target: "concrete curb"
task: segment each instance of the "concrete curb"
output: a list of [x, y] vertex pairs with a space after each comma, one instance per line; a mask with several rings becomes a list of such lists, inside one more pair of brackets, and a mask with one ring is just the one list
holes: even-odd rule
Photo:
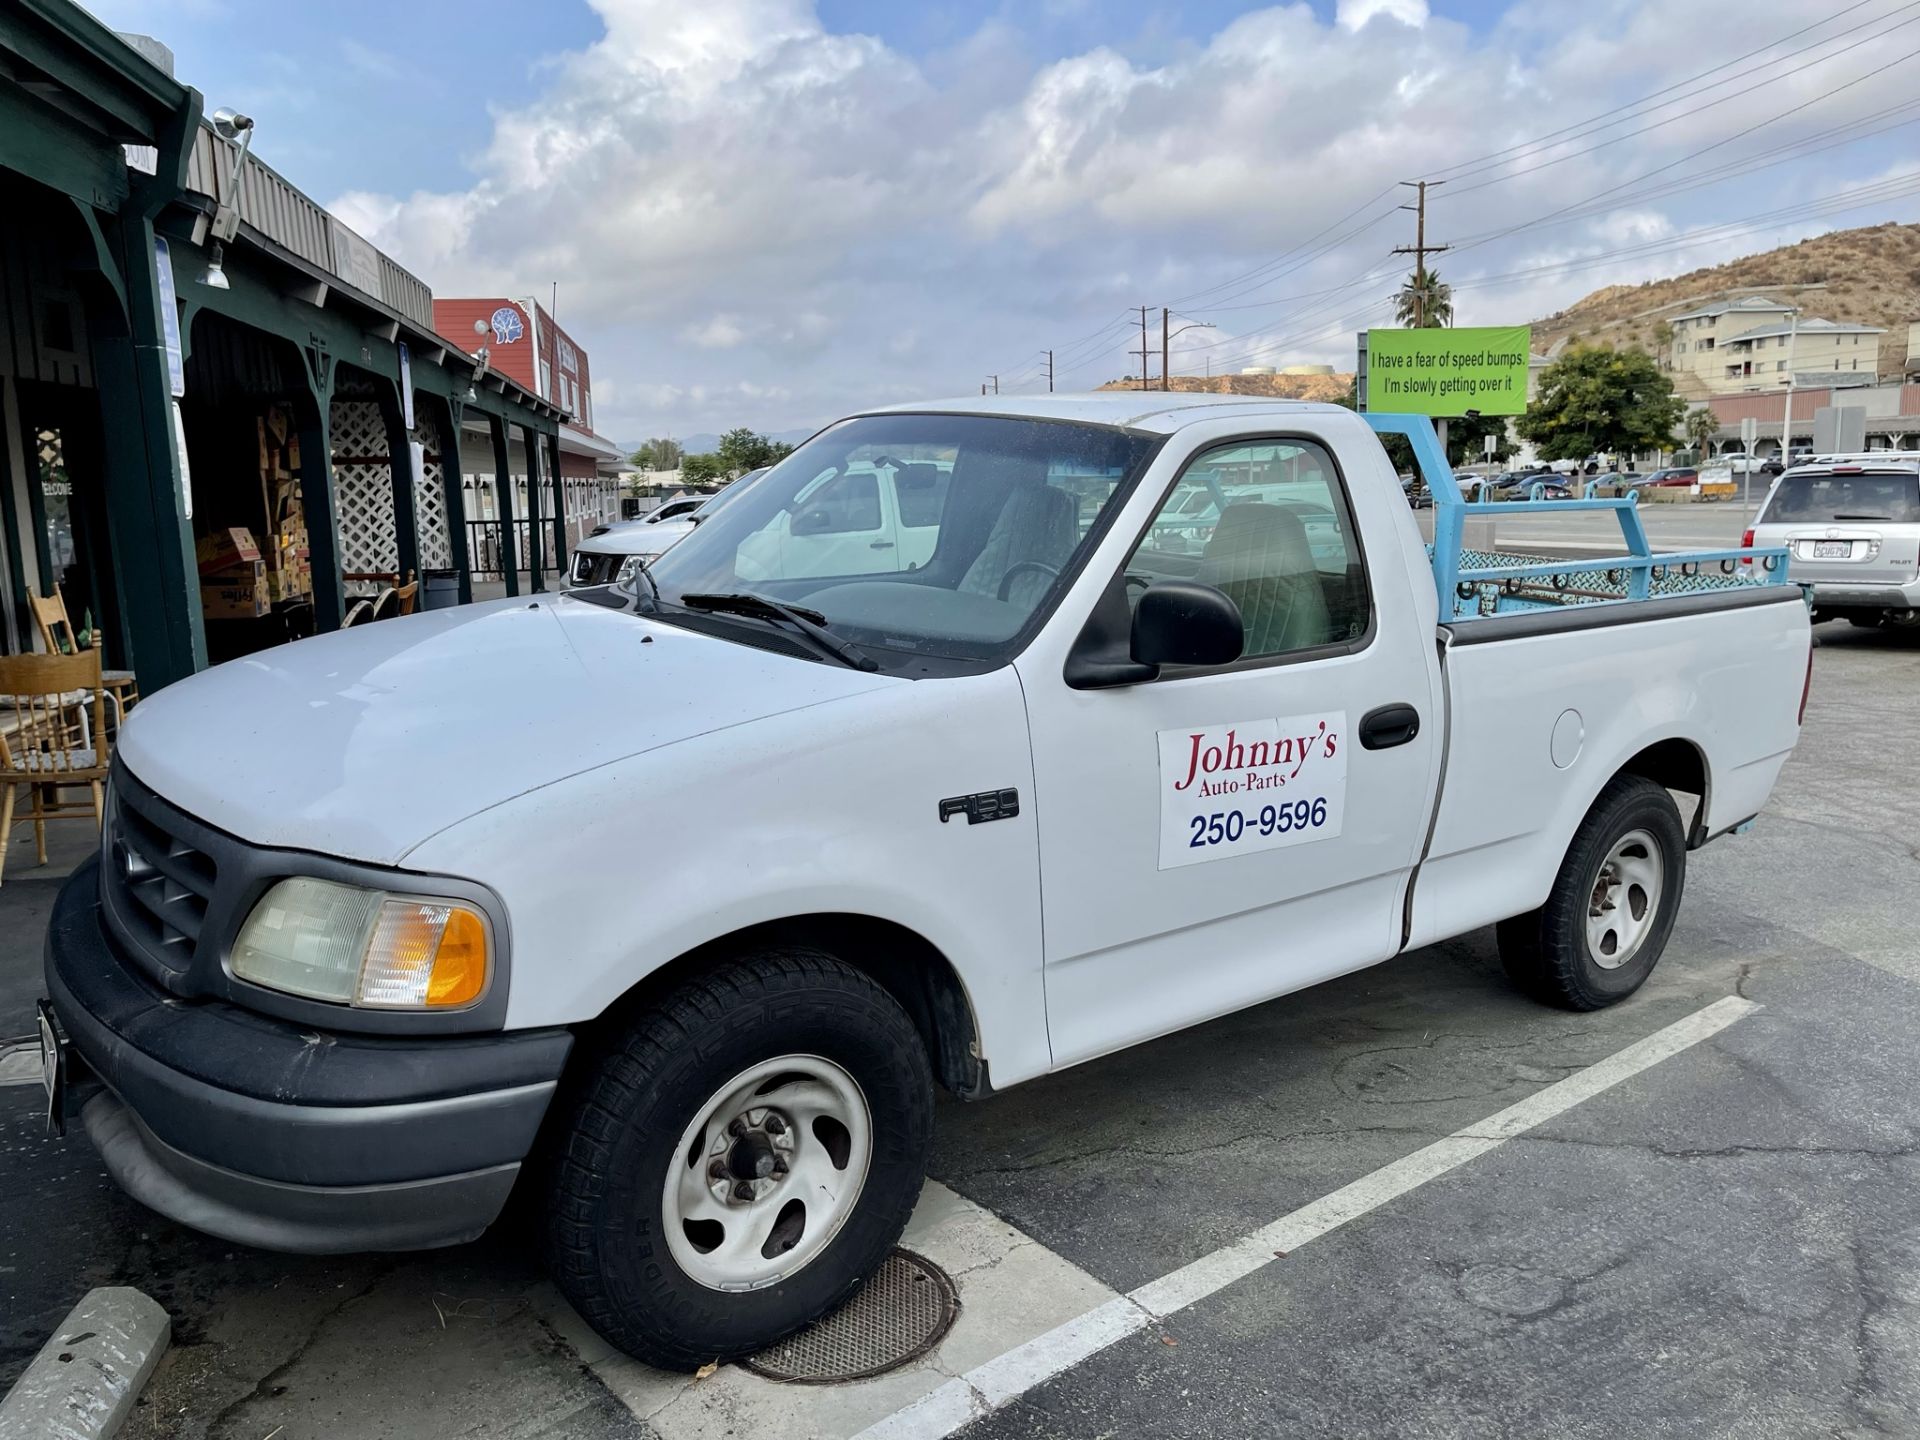
[[0, 1404], [0, 1440], [106, 1440], [120, 1429], [170, 1341], [171, 1318], [155, 1301], [131, 1287], [110, 1287], [91, 1290], [73, 1309]]

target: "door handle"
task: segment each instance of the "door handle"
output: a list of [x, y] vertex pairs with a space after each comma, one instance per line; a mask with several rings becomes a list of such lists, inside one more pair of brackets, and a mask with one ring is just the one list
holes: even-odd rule
[[894, 548], [894, 541], [880, 541], [870, 542], [870, 549], [880, 550]]
[[1410, 742], [1418, 735], [1420, 726], [1419, 712], [1410, 704], [1396, 703], [1379, 707], [1367, 713], [1361, 720], [1358, 732], [1362, 747], [1373, 750], [1395, 747]]

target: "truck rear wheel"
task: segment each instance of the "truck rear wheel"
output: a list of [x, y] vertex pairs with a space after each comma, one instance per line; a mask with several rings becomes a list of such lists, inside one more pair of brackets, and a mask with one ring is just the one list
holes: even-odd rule
[[1584, 1012], [1606, 1007], [1628, 997], [1646, 980], [1663, 952], [1682, 897], [1685, 866], [1685, 840], [1677, 808], [1665, 788], [1642, 776], [1622, 775], [1608, 783], [1575, 833], [1546, 903], [1536, 911], [1501, 922], [1496, 935], [1507, 975], [1524, 991], [1543, 1002]]
[[902, 1232], [921, 1188], [932, 1130], [933, 1082], [922, 1040], [897, 1001], [869, 977], [823, 952], [783, 948], [753, 954], [689, 982], [646, 1011], [588, 1062], [565, 1116], [550, 1184], [547, 1240], [555, 1281], [587, 1321], [612, 1344], [648, 1364], [682, 1371], [760, 1351], [837, 1307], [882, 1262]]

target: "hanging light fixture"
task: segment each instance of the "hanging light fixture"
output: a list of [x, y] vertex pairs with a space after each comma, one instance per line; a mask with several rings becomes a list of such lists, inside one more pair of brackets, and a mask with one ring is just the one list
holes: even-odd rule
[[224, 273], [224, 247], [221, 241], [215, 240], [210, 245], [207, 264], [197, 278], [197, 283], [217, 290], [226, 291], [230, 289], [230, 284]]

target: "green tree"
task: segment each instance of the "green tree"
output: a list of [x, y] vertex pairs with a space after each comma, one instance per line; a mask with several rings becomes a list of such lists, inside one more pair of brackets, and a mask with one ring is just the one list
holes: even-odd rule
[[1451, 418], [1448, 423], [1447, 449], [1449, 462], [1455, 466], [1478, 463], [1488, 458], [1485, 443], [1486, 436], [1493, 435], [1496, 441], [1493, 458], [1504, 462], [1517, 451], [1510, 438], [1506, 416], [1472, 415]]
[[1537, 395], [1514, 427], [1521, 438], [1531, 442], [1542, 459], [1582, 459], [1598, 451], [1626, 455], [1669, 445], [1686, 408], [1652, 358], [1641, 351], [1616, 352], [1609, 347], [1588, 346], [1568, 349], [1541, 373]]
[[774, 441], [745, 427], [738, 427], [722, 436], [715, 452], [727, 471], [735, 475], [776, 463], [792, 451], [792, 445]]
[[669, 438], [657, 437], [647, 440], [630, 458], [632, 463], [643, 469], [672, 470], [679, 468], [684, 452], [679, 443]]
[[1450, 324], [1453, 317], [1453, 305], [1450, 286], [1441, 280], [1436, 270], [1411, 273], [1394, 297], [1396, 321], [1402, 326], [1409, 328], [1438, 328]]
[[712, 453], [688, 455], [683, 458], [680, 468], [683, 481], [690, 485], [708, 484], [728, 478], [731, 469], [718, 452]]
[[1707, 447], [1717, 432], [1720, 424], [1717, 416], [1706, 405], [1688, 411], [1684, 421], [1684, 431], [1689, 441], [1696, 451], [1700, 462], [1707, 458]]

